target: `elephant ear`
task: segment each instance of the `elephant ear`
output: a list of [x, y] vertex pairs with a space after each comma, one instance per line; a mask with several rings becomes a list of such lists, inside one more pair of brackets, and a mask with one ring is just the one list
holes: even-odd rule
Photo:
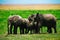
[[31, 14], [28, 18], [28, 20], [32, 22], [34, 20], [35, 14]]

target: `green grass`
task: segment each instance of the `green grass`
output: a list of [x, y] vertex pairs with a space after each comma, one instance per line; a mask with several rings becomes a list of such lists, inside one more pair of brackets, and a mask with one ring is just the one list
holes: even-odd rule
[[[13, 35], [9, 35], [6, 37], [2, 36], [4, 37], [0, 37], [0, 40], [60, 40], [60, 34], [24, 34], [20, 35], [20, 34], [15, 35], [11, 34]], [[59, 35], [59, 36], [58, 37], [58, 35]]]
[[[57, 19], [60, 18], [60, 10], [0, 10], [0, 40], [60, 40], [60, 20], [57, 20], [57, 33], [56, 34], [54, 33], [50, 34], [46, 33], [46, 30], [47, 29], [43, 27], [43, 33], [44, 33], [46, 34], [22, 34], [24, 35], [19, 34], [19, 28], [18, 30], [18, 34], [16, 35], [12, 35], [14, 34], [6, 36], [7, 32], [7, 20], [10, 15], [19, 15], [23, 17], [24, 18], [29, 18], [27, 17], [31, 14], [36, 14], [38, 12], [42, 14], [46, 14], [50, 13], [56, 16]], [[52, 28], [52, 30], [53, 30], [53, 29]]]

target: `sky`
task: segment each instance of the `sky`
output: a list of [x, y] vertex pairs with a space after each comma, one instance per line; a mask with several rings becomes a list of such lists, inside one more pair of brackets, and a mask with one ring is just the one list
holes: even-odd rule
[[60, 4], [60, 0], [0, 0], [0, 4]]

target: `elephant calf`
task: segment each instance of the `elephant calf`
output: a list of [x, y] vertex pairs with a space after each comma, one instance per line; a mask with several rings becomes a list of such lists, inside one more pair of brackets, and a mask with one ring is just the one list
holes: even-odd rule
[[[12, 34], [12, 29], [14, 25], [14, 34], [18, 33], [17, 32], [17, 27], [21, 25], [22, 21], [22, 17], [18, 15], [11, 15], [13, 16], [9, 16], [8, 21], [8, 34]], [[19, 21], [19, 22], [18, 23], [18, 21]], [[17, 25], [16, 26], [16, 24], [17, 24]]]
[[12, 28], [14, 27], [13, 33], [16, 34], [17, 34], [17, 29], [19, 26], [20, 30], [20, 34], [24, 34], [30, 32], [28, 31], [30, 24], [29, 20], [21, 17], [22, 16], [16, 15], [11, 15], [13, 16], [9, 16], [8, 21], [8, 34], [12, 34]]

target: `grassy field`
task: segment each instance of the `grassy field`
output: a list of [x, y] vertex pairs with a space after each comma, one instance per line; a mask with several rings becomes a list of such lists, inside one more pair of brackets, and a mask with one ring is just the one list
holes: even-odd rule
[[[7, 36], [7, 20], [10, 15], [19, 15], [23, 17], [24, 18], [29, 18], [27, 17], [31, 14], [36, 14], [38, 12], [42, 14], [46, 14], [50, 13], [56, 16], [57, 19], [60, 18], [60, 10], [0, 10], [0, 40], [60, 40], [60, 20], [57, 20], [57, 33], [56, 34], [54, 33], [50, 34], [46, 33], [46, 28], [43, 28], [43, 33], [45, 34], [24, 34], [20, 35], [19, 32], [19, 28], [18, 30], [18, 34], [17, 35], [13, 35], [13, 34]], [[53, 30], [53, 29], [52, 28], [52, 30]]]

